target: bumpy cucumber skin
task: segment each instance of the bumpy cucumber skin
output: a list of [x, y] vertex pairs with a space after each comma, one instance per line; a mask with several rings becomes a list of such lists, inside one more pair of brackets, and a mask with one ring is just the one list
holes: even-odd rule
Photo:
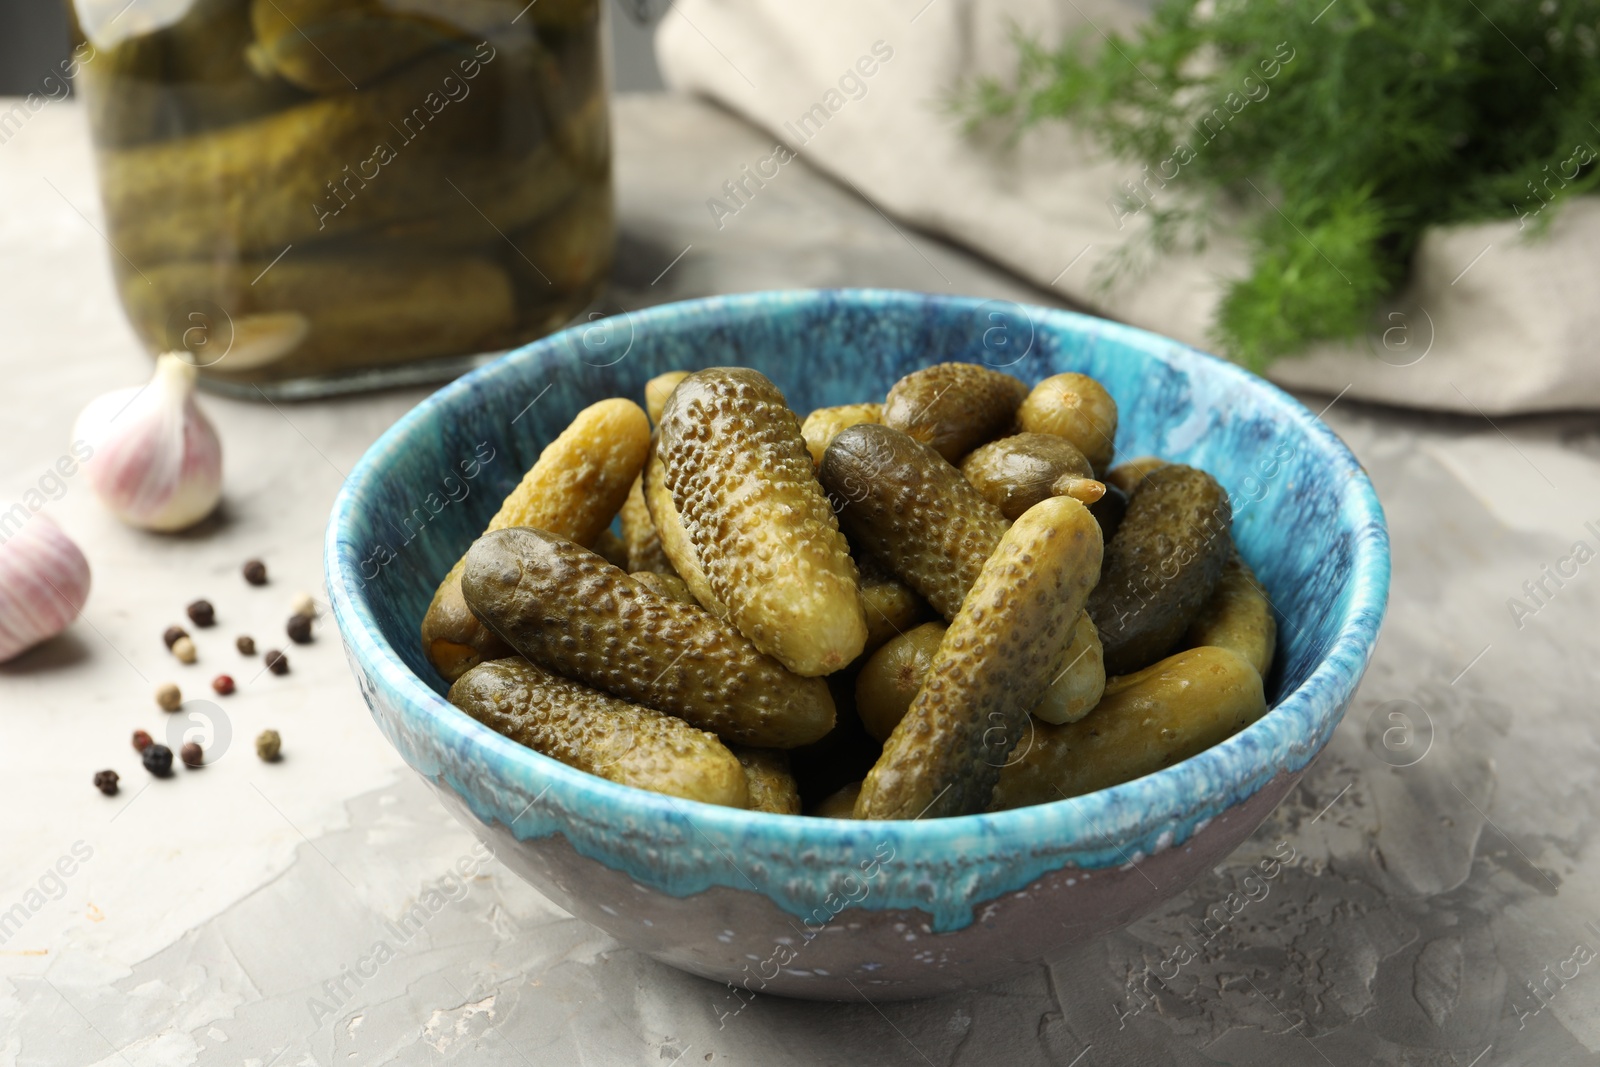
[[867, 659], [856, 678], [855, 699], [857, 713], [868, 733], [881, 742], [889, 738], [910, 707], [931, 668], [948, 627], [943, 622], [929, 622], [894, 637]]
[[1137, 671], [1169, 653], [1214, 591], [1232, 547], [1230, 535], [1231, 507], [1227, 494], [1208, 474], [1195, 468], [1173, 464], [1151, 472], [1137, 488], [1118, 532], [1107, 545], [1103, 580], [1090, 599], [1089, 612], [1099, 630], [1108, 673], [1118, 675]]
[[950, 463], [958, 463], [967, 452], [1007, 432], [1014, 422], [1020, 405], [1029, 392], [1027, 386], [1012, 376], [976, 364], [964, 363], [943, 363], [915, 371], [901, 378], [890, 390], [883, 407], [882, 422], [933, 448]]
[[827, 407], [814, 410], [807, 416], [802, 425], [802, 432], [814, 465], [820, 465], [822, 456], [836, 435], [851, 426], [866, 423], [878, 424], [882, 422], [883, 405], [879, 403], [863, 403]]
[[451, 703], [498, 733], [565, 764], [615, 782], [692, 800], [732, 807], [745, 807], [749, 799], [747, 776], [737, 757], [715, 736], [672, 716], [610, 696], [541, 669], [518, 656], [479, 664], [455, 682], [448, 693]]
[[541, 530], [522, 528], [487, 533], [469, 550], [462, 585], [467, 602], [482, 621], [531, 662], [605, 692], [673, 714], [734, 743], [781, 749], [806, 744], [823, 737], [834, 725], [834, 703], [824, 680], [798, 677], [759, 651], [733, 628], [701, 609], [656, 595], [590, 551]]
[[1064, 725], [1037, 724], [1031, 744], [1001, 774], [991, 807], [1000, 810], [1050, 802], [1120, 784], [1167, 767], [1223, 741], [1267, 712], [1260, 676], [1248, 662], [1230, 650], [1209, 646], [1180, 652], [1134, 674], [1111, 680], [1097, 708], [1080, 721]]
[[674, 575], [651, 571], [630, 572], [630, 578], [644, 588], [661, 597], [696, 607], [701, 606], [681, 578]]
[[868, 558], [859, 560], [861, 599], [868, 628], [868, 638], [863, 650], [863, 657], [869, 656], [891, 639], [905, 633], [934, 616], [932, 608], [922, 596]]
[[798, 815], [801, 811], [801, 800], [795, 778], [791, 772], [788, 753], [780, 750], [733, 746], [732, 751], [744, 769], [747, 781], [749, 810], [780, 814]]
[[1017, 411], [1017, 423], [1023, 431], [1058, 435], [1066, 438], [1079, 448], [1097, 471], [1104, 472], [1113, 458], [1118, 415], [1116, 404], [1100, 383], [1085, 375], [1068, 372], [1046, 378], [1031, 390]]
[[1253, 572], [1235, 550], [1224, 566], [1222, 575], [1211, 598], [1204, 605], [1185, 635], [1184, 642], [1192, 646], [1216, 646], [1234, 651], [1248, 661], [1264, 679], [1268, 676], [1276, 649], [1277, 628], [1270, 600]]
[[817, 481], [798, 420], [775, 385], [759, 372], [746, 368], [712, 368], [694, 373], [675, 388], [664, 409], [657, 447], [679, 516], [693, 543], [713, 592], [729, 609], [729, 620], [759, 648], [802, 676], [820, 676], [839, 669], [859, 656], [868, 636], [854, 564], [835, 517]]
[[[516, 527], [537, 527], [588, 547], [612, 521], [643, 466], [649, 450], [649, 427], [644, 411], [625, 399], [608, 399], [584, 409], [543, 452], [490, 521], [487, 532]], [[511, 649], [478, 622], [459, 590], [464, 558], [443, 579], [424, 617], [421, 632], [424, 654], [445, 679], [452, 682], [477, 663], [510, 655]]]
[[909, 819], [967, 814], [986, 809], [1006, 758], [1030, 729], [1029, 711], [1041, 698], [1057, 672], [1087, 598], [1099, 578], [1102, 550], [1099, 526], [1080, 501], [1056, 496], [1033, 507], [1006, 533], [944, 636], [924, 683], [866, 779], [855, 808], [858, 819]]
[[622, 537], [627, 559], [626, 569], [632, 572], [650, 571], [676, 575], [675, 571], [662, 548], [660, 535], [650, 514], [643, 493], [643, 473], [636, 478], [620, 511]]
[[666, 486], [664, 468], [659, 455], [653, 448], [643, 476], [643, 494], [663, 553], [673, 570], [685, 583], [699, 604], [719, 619], [727, 619], [729, 610], [712, 589], [700, 562], [698, 553], [683, 526], [670, 491]]
[[1047, 434], [1025, 433], [1002, 438], [975, 449], [961, 463], [961, 471], [979, 492], [999, 509], [1007, 519], [1013, 521], [1035, 504], [1051, 495], [1077, 495], [1056, 491], [1056, 481], [1064, 476], [1094, 479], [1092, 465], [1078, 448], [1065, 438]]
[[660, 425], [663, 409], [671, 394], [682, 381], [689, 376], [690, 372], [681, 370], [667, 372], [652, 378], [645, 386], [646, 409], [652, 424], [656, 426]]
[[838, 508], [839, 520], [854, 544], [886, 566], [920, 594], [947, 620], [952, 619], [1009, 525], [1003, 515], [952, 466], [929, 447], [890, 427], [862, 424], [840, 432], [825, 454], [818, 474]]

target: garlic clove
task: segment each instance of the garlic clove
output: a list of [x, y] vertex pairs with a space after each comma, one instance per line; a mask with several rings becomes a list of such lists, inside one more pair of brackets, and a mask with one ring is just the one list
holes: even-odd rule
[[0, 542], [0, 662], [11, 660], [26, 650], [61, 633], [78, 616], [87, 599], [91, 583], [89, 564], [78, 546], [47, 516], [37, 513], [8, 538]]
[[89, 444], [94, 452], [82, 466], [98, 496], [122, 521], [149, 530], [170, 531], [185, 529], [209, 515], [221, 497], [221, 441], [193, 399], [197, 369], [175, 353], [160, 355], [152, 381], [141, 387], [114, 391], [90, 403], [79, 416], [73, 435]]

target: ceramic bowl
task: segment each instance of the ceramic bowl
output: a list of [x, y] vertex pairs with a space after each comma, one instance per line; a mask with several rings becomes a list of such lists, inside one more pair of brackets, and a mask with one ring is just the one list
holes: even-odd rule
[[[823, 999], [912, 998], [990, 982], [1127, 923], [1159, 905], [1238, 847], [1294, 785], [1335, 729], [1367, 665], [1385, 609], [1390, 565], [1385, 520], [1366, 474], [1339, 439], [1292, 397], [1238, 367], [1150, 333], [1066, 311], [897, 292], [853, 290], [748, 294], [673, 304], [568, 330], [527, 346], [441, 389], [386, 431], [350, 473], [332, 514], [324, 551], [333, 612], [362, 691], [383, 734], [502, 862], [566, 909], [661, 962], [734, 986], [707, 991], [722, 1011], [734, 1012], [754, 991]], [[1031, 382], [1068, 369], [1096, 376], [1119, 403], [1118, 455], [1154, 454], [1208, 469], [1232, 495], [1236, 544], [1269, 591], [1279, 617], [1280, 652], [1267, 686], [1272, 711], [1230, 740], [1158, 773], [1080, 798], [996, 814], [881, 823], [782, 816], [709, 806], [621, 786], [569, 768], [494, 733], [452, 707], [419, 648], [419, 623], [438, 580], [476, 537], [525, 469], [581, 408], [612, 395], [641, 399], [644, 382], [665, 370], [750, 365], [774, 379], [796, 410], [881, 398], [900, 375], [935, 362], [981, 361]]]

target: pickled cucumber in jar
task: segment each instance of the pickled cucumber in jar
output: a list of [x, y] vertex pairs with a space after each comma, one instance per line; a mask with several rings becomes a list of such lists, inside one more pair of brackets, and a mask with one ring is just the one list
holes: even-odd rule
[[564, 325], [594, 300], [610, 268], [615, 229], [600, 0], [545, 0], [530, 13], [526, 0], [154, 0], [125, 9], [126, 0], [70, 0], [81, 88], [89, 112], [114, 273], [134, 331], [152, 353], [188, 349], [207, 385], [254, 396], [257, 389], [310, 395], [354, 378], [370, 384], [448, 376], [474, 355], [518, 345]]

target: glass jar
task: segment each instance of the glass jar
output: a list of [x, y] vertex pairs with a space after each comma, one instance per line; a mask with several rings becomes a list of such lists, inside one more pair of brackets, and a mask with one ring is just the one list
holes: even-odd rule
[[615, 235], [601, 0], [71, 0], [79, 85], [89, 113], [115, 277], [126, 314], [150, 352], [187, 351], [209, 388], [247, 395], [302, 396], [451, 377], [485, 356], [560, 328], [594, 300], [609, 269]]

